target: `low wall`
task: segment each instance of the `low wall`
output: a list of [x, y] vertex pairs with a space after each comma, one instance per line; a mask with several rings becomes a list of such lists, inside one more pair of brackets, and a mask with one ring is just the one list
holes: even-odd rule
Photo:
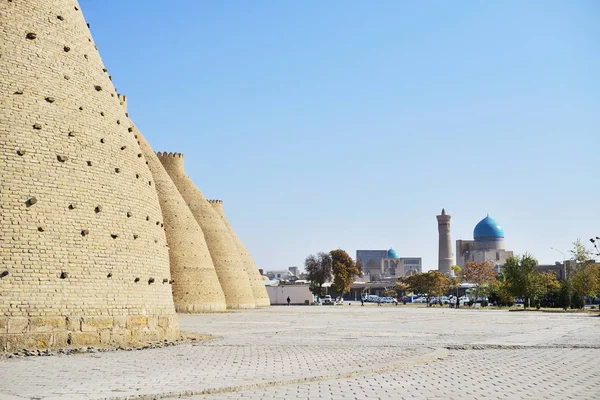
[[292, 304], [296, 305], [313, 304], [313, 295], [310, 291], [308, 285], [283, 285], [279, 286], [265, 286], [270, 299], [271, 305], [280, 305], [287, 304], [287, 298], [289, 295]]

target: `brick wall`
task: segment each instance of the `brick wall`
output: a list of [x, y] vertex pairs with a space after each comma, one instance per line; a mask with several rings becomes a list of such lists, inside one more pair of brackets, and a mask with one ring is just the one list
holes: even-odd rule
[[225, 224], [233, 240], [236, 247], [240, 254], [240, 257], [244, 265], [249, 278], [250, 284], [254, 297], [257, 306], [270, 306], [270, 299], [265, 287], [264, 282], [254, 261], [251, 255], [227, 219], [224, 213], [222, 200], [208, 200]]
[[134, 133], [140, 142], [143, 154], [148, 163], [154, 179], [165, 223], [166, 235], [169, 248], [170, 267], [173, 280], [173, 298], [177, 312], [196, 312], [225, 311], [226, 307], [225, 297], [209, 252], [203, 232], [186, 203], [149, 144], [134, 126]]
[[45, 0], [5, 1], [0, 2], [0, 25], [2, 29], [0, 65], [0, 229], [0, 350], [28, 347], [43, 347], [172, 339], [179, 333], [171, 292], [168, 250], [155, 183], [97, 50], [78, 4], [75, 0]]
[[186, 174], [184, 168], [184, 156], [179, 153], [159, 153], [158, 157], [189, 207], [196, 220], [202, 229], [222, 288], [224, 292], [228, 308], [255, 308], [254, 298], [247, 273], [232, 238], [223, 221]]

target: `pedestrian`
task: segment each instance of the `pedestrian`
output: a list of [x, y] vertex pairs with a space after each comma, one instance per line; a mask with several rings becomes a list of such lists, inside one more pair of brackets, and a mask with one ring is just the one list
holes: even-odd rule
[[377, 301], [379, 307], [380, 305], [381, 307], [381, 297], [379, 297]]
[[289, 296], [287, 298], [287, 305], [290, 306], [290, 304], [291, 300]]
[[364, 306], [364, 300], [361, 296], [361, 306]]

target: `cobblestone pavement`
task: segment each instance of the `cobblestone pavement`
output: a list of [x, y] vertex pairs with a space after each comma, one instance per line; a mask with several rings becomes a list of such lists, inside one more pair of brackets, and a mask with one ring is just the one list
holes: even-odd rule
[[595, 363], [600, 355], [600, 318], [579, 314], [553, 314], [526, 312], [432, 309], [416, 307], [362, 307], [354, 305], [339, 307], [276, 307], [219, 314], [180, 315], [181, 329], [217, 335], [217, 340], [156, 349], [0, 360], [0, 399], [91, 399], [114, 398], [260, 399], [339, 399], [516, 398], [600, 399], [600, 371]]

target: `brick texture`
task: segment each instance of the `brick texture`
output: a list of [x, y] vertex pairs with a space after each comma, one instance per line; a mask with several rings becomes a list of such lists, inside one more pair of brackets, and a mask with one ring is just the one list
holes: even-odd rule
[[[168, 250], [161, 211], [154, 180], [133, 134], [128, 130], [129, 122], [96, 48], [76, 0], [45, 0], [5, 1], [0, 2], [1, 51], [0, 62], [0, 173], [0, 313], [4, 320], [0, 325], [0, 346], [3, 351], [23, 347], [41, 347], [170, 339], [177, 338], [179, 330], [172, 297]], [[138, 322], [122, 324], [121, 320]]]
[[217, 312], [226, 310], [225, 296], [222, 289], [205, 240], [204, 234], [186, 203], [149, 144], [139, 131], [134, 127], [133, 132], [139, 142], [155, 181], [164, 220], [169, 252], [171, 273], [173, 281], [173, 298], [177, 312]]
[[257, 307], [270, 306], [270, 300], [261, 275], [251, 255], [227, 219], [224, 213], [222, 200], [208, 200], [225, 224], [236, 246], [249, 277], [251, 287]]
[[220, 282], [226, 298], [227, 308], [237, 309], [242, 308], [255, 308], [255, 301], [246, 270], [238, 251], [225, 224], [221, 218], [186, 174], [184, 168], [184, 156], [179, 153], [159, 153], [158, 157], [189, 207], [196, 220], [202, 229]]

